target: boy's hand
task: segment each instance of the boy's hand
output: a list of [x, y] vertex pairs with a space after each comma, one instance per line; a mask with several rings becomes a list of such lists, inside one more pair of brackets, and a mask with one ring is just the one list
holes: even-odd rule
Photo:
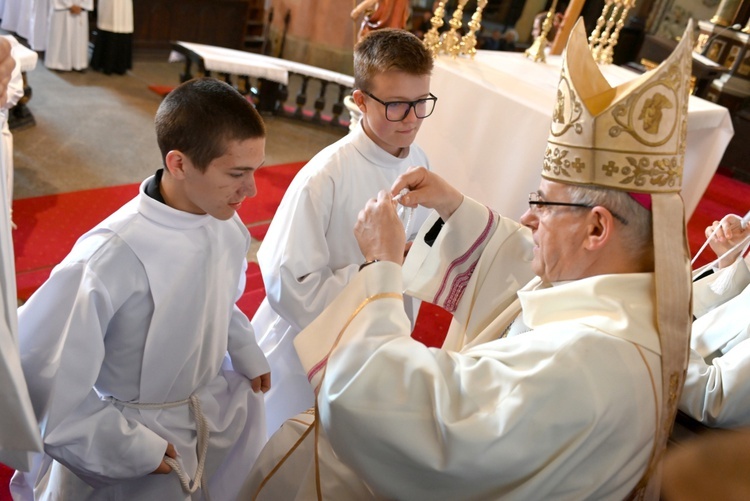
[[260, 391], [264, 393], [270, 390], [271, 386], [271, 376], [270, 372], [257, 377], [250, 380], [252, 390], [256, 393]]
[[463, 202], [463, 194], [452, 186], [442, 178], [423, 167], [413, 167], [397, 178], [391, 189], [393, 196], [399, 194], [404, 187], [410, 191], [400, 198], [400, 204], [410, 207], [415, 207], [419, 205], [436, 210], [445, 222]]
[[83, 11], [82, 7], [79, 5], [73, 5], [70, 9], [71, 14], [76, 15], [81, 14]]
[[[160, 465], [151, 474], [167, 474], [172, 472], [172, 467], [167, 464], [163, 459]], [[166, 450], [164, 455], [169, 458], [176, 459], [177, 455], [176, 450], [172, 444], [168, 443]]]
[[[709, 244], [717, 256], [721, 256], [743, 240], [750, 234], [750, 226], [743, 229], [741, 225], [741, 218], [736, 215], [728, 215], [722, 222], [716, 221], [710, 226], [706, 227], [705, 234], [707, 238], [718, 228], [715, 235], [709, 239]], [[735, 262], [742, 249], [738, 248], [719, 262], [719, 267], [722, 268], [729, 266]]]
[[396, 203], [387, 191], [381, 190], [376, 199], [369, 200], [366, 206], [358, 215], [358, 220], [355, 225], [354, 232], [361, 251], [367, 261], [375, 260], [396, 262], [400, 266], [403, 262], [406, 239], [403, 224], [399, 218], [396, 209]]

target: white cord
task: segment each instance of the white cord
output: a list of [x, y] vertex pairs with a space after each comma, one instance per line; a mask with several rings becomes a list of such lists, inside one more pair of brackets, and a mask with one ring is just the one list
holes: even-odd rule
[[[400, 205], [397, 211], [397, 213], [402, 222], [404, 221], [404, 213], [407, 213], [406, 220], [404, 223], [405, 228], [405, 232], [407, 239], [409, 238], [410, 230], [414, 208]], [[393, 197], [392, 200], [398, 202], [409, 192], [408, 188], [403, 188], [399, 193], [399, 194]]]
[[129, 402], [122, 401], [110, 396], [108, 400], [129, 408], [149, 410], [167, 409], [187, 404], [190, 412], [196, 423], [197, 440], [196, 451], [198, 462], [192, 481], [178, 461], [165, 455], [164, 462], [170, 466], [177, 475], [184, 490], [190, 494], [194, 493], [201, 487], [205, 500], [210, 501], [206, 480], [203, 476], [209, 440], [209, 431], [207, 421], [203, 413], [199, 398], [193, 394], [189, 398], [179, 401], [163, 403], [151, 403]]
[[[714, 266], [722, 259], [734, 252], [738, 249], [744, 247], [740, 254], [740, 255], [744, 255], [750, 245], [750, 234], [748, 236], [718, 257], [713, 261], [693, 271], [693, 279], [701, 275], [705, 270]], [[720, 228], [722, 223], [730, 216], [729, 214], [724, 216], [720, 222], [708, 237], [691, 261], [691, 267], [695, 262], [708, 245], [710, 241]], [[744, 230], [750, 221], [750, 211], [741, 220], [741, 226]]]
[[[732, 215], [727, 213], [721, 220], [708, 237], [691, 261], [691, 265], [693, 265], [697, 259], [705, 249], [709, 243], [709, 242], [718, 231], [726, 219]], [[750, 220], [750, 211], [741, 219], [741, 225], [742, 229], [746, 228], [748, 223]], [[734, 250], [739, 246], [735, 246], [730, 250]]]

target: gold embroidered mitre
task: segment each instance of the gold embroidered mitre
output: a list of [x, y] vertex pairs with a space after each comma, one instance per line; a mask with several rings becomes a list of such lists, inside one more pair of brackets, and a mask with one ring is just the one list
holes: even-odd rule
[[548, 179], [566, 183], [595, 185], [634, 192], [655, 193], [679, 192], [681, 186], [687, 127], [687, 108], [692, 59], [692, 20], [688, 26], [678, 48], [658, 67], [617, 87], [610, 86], [594, 60], [589, 48], [583, 22], [579, 19], [571, 33], [563, 59], [562, 71], [544, 159], [542, 176]]

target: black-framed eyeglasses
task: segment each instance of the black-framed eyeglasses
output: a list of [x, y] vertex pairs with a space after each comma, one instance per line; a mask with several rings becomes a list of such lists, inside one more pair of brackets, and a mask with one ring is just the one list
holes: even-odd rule
[[411, 101], [391, 101], [387, 102], [380, 99], [365, 90], [361, 91], [368, 96], [381, 104], [385, 106], [385, 116], [388, 121], [399, 122], [405, 119], [413, 108], [417, 118], [421, 119], [429, 117], [433, 112], [438, 98], [429, 92], [429, 97]]
[[[540, 194], [537, 192], [530, 192], [528, 201], [530, 210], [533, 212], [538, 211], [540, 207], [553, 206], [575, 207], [580, 208], [586, 208], [591, 209], [597, 206], [595, 205], [567, 202], [555, 202], [542, 200]], [[607, 209], [612, 215], [615, 218], [625, 225], [629, 224], [627, 220], [609, 209]]]

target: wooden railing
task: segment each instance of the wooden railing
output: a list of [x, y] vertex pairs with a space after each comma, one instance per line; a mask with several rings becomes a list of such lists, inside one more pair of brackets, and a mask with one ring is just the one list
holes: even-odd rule
[[[184, 61], [184, 70], [180, 75], [180, 81], [184, 82], [196, 76], [214, 76], [232, 85], [242, 93], [252, 98], [259, 111], [321, 124], [343, 127], [350, 126], [343, 99], [352, 91], [354, 77], [320, 68], [278, 58], [224, 48], [184, 42], [174, 42], [170, 61]], [[290, 81], [296, 90], [294, 98], [290, 101]]]

